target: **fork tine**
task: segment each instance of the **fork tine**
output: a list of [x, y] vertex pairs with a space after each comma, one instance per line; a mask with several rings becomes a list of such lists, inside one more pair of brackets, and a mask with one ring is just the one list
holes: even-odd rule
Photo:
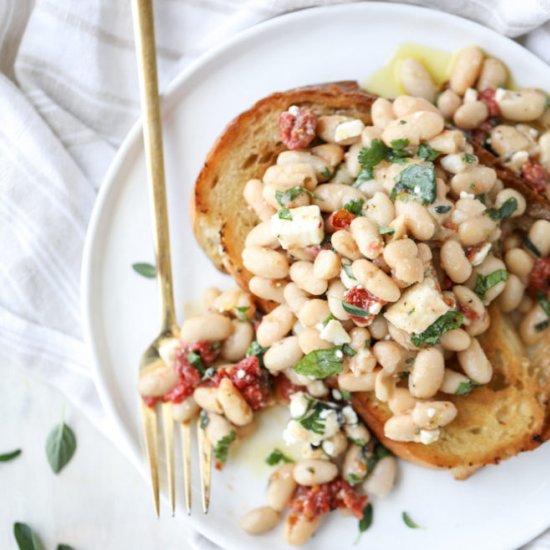
[[159, 475], [158, 471], [157, 438], [157, 415], [155, 409], [148, 407], [143, 401], [141, 402], [143, 431], [145, 441], [147, 461], [148, 461], [153, 493], [155, 513], [158, 519], [160, 514], [159, 501]]
[[202, 505], [204, 514], [208, 513], [210, 501], [211, 477], [211, 461], [212, 449], [211, 444], [205, 433], [205, 429], [201, 427], [200, 422], [197, 422], [197, 431], [199, 451], [199, 461], [201, 480]]
[[184, 487], [186, 511], [189, 516], [191, 512], [191, 426], [190, 422], [182, 422], [180, 425], [182, 451], [184, 478]]
[[175, 486], [174, 463], [174, 426], [171, 403], [167, 403], [162, 405], [163, 417], [163, 430], [164, 434], [165, 450], [167, 469], [168, 486], [169, 490], [169, 497], [172, 515], [173, 517], [175, 514]]

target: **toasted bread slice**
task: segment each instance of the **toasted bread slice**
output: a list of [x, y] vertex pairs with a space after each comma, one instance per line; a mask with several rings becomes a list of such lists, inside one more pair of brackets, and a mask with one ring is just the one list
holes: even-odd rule
[[384, 437], [384, 422], [392, 416], [387, 406], [376, 399], [373, 393], [353, 394], [353, 407], [361, 414], [377, 437], [397, 455], [412, 462], [426, 466], [464, 470], [495, 463], [526, 450], [530, 450], [539, 445], [545, 419], [545, 401], [542, 387], [539, 383], [539, 372], [526, 356], [517, 332], [509, 319], [501, 313], [496, 305], [491, 310], [491, 327], [481, 338], [481, 343], [494, 368], [493, 379], [488, 385], [476, 388], [466, 396], [451, 396], [442, 394], [435, 398], [453, 401], [458, 409], [458, 417], [442, 431], [440, 439], [431, 445], [396, 442]]
[[[292, 105], [310, 107], [317, 115], [340, 114], [362, 119], [366, 124], [370, 123], [370, 107], [375, 98], [360, 90], [356, 82], [350, 81], [311, 86], [274, 94], [258, 102], [250, 109], [240, 115], [230, 123], [210, 151], [196, 183], [193, 208], [194, 212], [193, 228], [198, 242], [218, 268], [229, 273], [243, 288], [248, 289], [249, 274], [243, 266], [241, 256], [247, 234], [258, 222], [257, 216], [247, 206], [243, 198], [243, 188], [250, 179], [261, 178], [268, 167], [274, 163], [278, 154], [286, 149], [280, 139], [278, 115]], [[269, 304], [264, 304], [264, 308], [270, 308]]]
[[[550, 343], [533, 352], [529, 361], [513, 326], [495, 307], [491, 311], [492, 324], [482, 343], [495, 369], [494, 379], [489, 386], [477, 388], [467, 397], [451, 397], [460, 411], [457, 419], [444, 430], [441, 440], [429, 446], [391, 441], [384, 437], [383, 426], [390, 413], [386, 405], [380, 402], [371, 394], [354, 394], [354, 405], [375, 434], [397, 455], [412, 462], [431, 467], [452, 469], [456, 478], [464, 478], [483, 465], [492, 464], [538, 445], [545, 435], [545, 394], [541, 385], [542, 369], [536, 369], [533, 364], [550, 369]], [[247, 288], [251, 276], [243, 266], [241, 256], [246, 235], [258, 221], [254, 213], [248, 209], [242, 195], [245, 184], [250, 178], [260, 178], [284, 148], [280, 140], [277, 122], [278, 115], [292, 105], [308, 105], [318, 114], [343, 114], [360, 118], [368, 124], [373, 96], [362, 91], [354, 81], [307, 87], [274, 94], [259, 102], [232, 122], [214, 145], [197, 180], [194, 199], [194, 230], [198, 241], [218, 268], [231, 274], [243, 288]], [[515, 178], [511, 185], [525, 192], [525, 184], [505, 168], [500, 166], [497, 159], [479, 145], [481, 160], [498, 168], [500, 177], [508, 183], [509, 178]], [[541, 199], [526, 193], [529, 201], [537, 204], [530, 214], [546, 218], [547, 207]], [[261, 303], [265, 312], [273, 304]], [[547, 431], [550, 438], [550, 423]]]

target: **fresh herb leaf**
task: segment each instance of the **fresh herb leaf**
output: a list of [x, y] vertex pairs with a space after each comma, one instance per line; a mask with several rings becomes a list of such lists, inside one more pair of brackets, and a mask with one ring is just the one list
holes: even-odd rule
[[518, 207], [518, 203], [516, 198], [510, 197], [504, 202], [500, 208], [490, 208], [486, 211], [489, 217], [494, 220], [501, 220], [510, 216], [516, 211]]
[[356, 278], [354, 277], [352, 269], [351, 264], [342, 263], [341, 266], [342, 269], [349, 278], [355, 280]]
[[361, 216], [364, 203], [364, 199], [352, 199], [344, 204], [343, 208], [348, 211], [357, 216]]
[[264, 367], [263, 357], [268, 349], [262, 346], [256, 341], [253, 341], [250, 345], [246, 353], [246, 357], [257, 356], [261, 367]]
[[391, 147], [396, 150], [400, 150], [408, 146], [410, 141], [406, 138], [402, 138], [400, 139], [392, 140], [391, 143]]
[[199, 416], [199, 424], [200, 428], [204, 430], [207, 426], [210, 420], [207, 411], [203, 409], [201, 409]]
[[214, 455], [216, 459], [219, 463], [224, 464], [227, 460], [230, 445], [236, 440], [236, 432], [237, 431], [233, 430], [220, 439], [216, 444], [214, 448]]
[[367, 318], [371, 316], [371, 314], [369, 311], [354, 305], [348, 303], [342, 300], [342, 306], [345, 311], [354, 317]]
[[77, 443], [75, 435], [71, 428], [62, 420], [50, 433], [46, 442], [46, 455], [53, 472], [57, 474], [68, 464], [76, 451]]
[[359, 152], [358, 159], [360, 164], [363, 169], [369, 171], [372, 175], [372, 169], [381, 162], [385, 160], [389, 152], [389, 148], [379, 139], [374, 139], [370, 146], [364, 148]]
[[187, 359], [191, 366], [192, 366], [203, 376], [206, 372], [206, 368], [202, 359], [201, 355], [191, 350], [188, 354]]
[[444, 214], [450, 211], [452, 207], [448, 205], [439, 205], [434, 208], [434, 209], [436, 213], [440, 214]]
[[16, 522], [13, 526], [14, 537], [15, 537], [19, 550], [43, 550], [43, 545], [38, 537], [30, 527], [26, 524], [20, 522]]
[[464, 153], [461, 158], [465, 163], [470, 164], [474, 163], [476, 160], [476, 156], [472, 154], [468, 153]]
[[21, 448], [7, 453], [1, 454], [0, 455], [0, 462], [7, 462], [17, 458], [22, 452]]
[[541, 332], [547, 328], [549, 327], [550, 322], [547, 318], [547, 320], [545, 320], [535, 324], [534, 327], [536, 331], [537, 332]]
[[317, 434], [321, 435], [325, 433], [326, 421], [326, 417], [322, 416], [325, 410], [334, 410], [322, 402], [314, 399], [311, 399], [308, 404], [306, 411], [302, 417], [296, 419], [304, 428]]
[[372, 524], [373, 518], [373, 508], [371, 503], [368, 503], [363, 510], [363, 515], [359, 523], [359, 529], [360, 533], [362, 533], [369, 529]]
[[412, 165], [404, 169], [399, 175], [389, 197], [395, 201], [399, 193], [404, 193], [414, 198], [418, 198], [423, 205], [432, 204], [436, 198], [436, 182], [434, 165]]
[[485, 193], [478, 193], [480, 194], [475, 194], [474, 198], [480, 202], [484, 205], [488, 204], [487, 203], [487, 198]]
[[486, 292], [490, 289], [496, 285], [501, 282], [505, 282], [508, 278], [509, 274], [505, 269], [500, 269], [493, 272], [486, 276], [479, 273], [477, 273], [476, 282], [475, 286], [474, 291], [481, 299], [484, 299]]
[[372, 473], [377, 463], [383, 458], [387, 456], [391, 456], [392, 454], [388, 449], [378, 442], [376, 442], [374, 447], [371, 452], [368, 453], [367, 458], [366, 466], [367, 470], [367, 475]]
[[341, 348], [343, 353], [348, 356], [351, 357], [355, 356], [358, 353], [348, 344], [343, 344]]
[[283, 452], [278, 449], [274, 449], [265, 460], [266, 463], [271, 466], [278, 464], [281, 462], [286, 463], [293, 463], [294, 461], [290, 458], [286, 456]]
[[408, 378], [410, 376], [410, 372], [405, 370], [406, 371], [400, 371], [398, 374], [399, 379], [403, 380]]
[[344, 354], [339, 346], [335, 346], [328, 349], [323, 349], [315, 350], [309, 353], [298, 362], [293, 368], [296, 373], [308, 376], [313, 376], [318, 379], [322, 379], [337, 374], [342, 371], [343, 367], [342, 363]]
[[389, 234], [393, 234], [395, 233], [395, 229], [392, 228], [387, 226], [379, 226], [378, 230], [380, 235]]
[[335, 318], [330, 312], [329, 315], [324, 319], [322, 323], [323, 327], [326, 327], [331, 320], [335, 320]]
[[530, 239], [526, 236], [524, 237], [524, 241], [523, 243], [526, 248], [536, 256], [540, 258], [541, 254], [539, 250]]
[[458, 387], [455, 393], [455, 395], [462, 396], [469, 394], [474, 388], [479, 386], [480, 385], [475, 383], [470, 380], [466, 381], [468, 382], [461, 382]]
[[65, 544], [58, 544], [56, 550], [75, 550], [72, 546]]
[[286, 207], [293, 201], [301, 194], [307, 194], [313, 198], [319, 198], [315, 193], [304, 187], [299, 186], [295, 186], [285, 191], [276, 191], [275, 196], [277, 201], [282, 208]]
[[434, 345], [438, 343], [442, 335], [450, 331], [460, 327], [464, 319], [462, 313], [454, 310], [450, 310], [441, 316], [424, 331], [419, 334], [413, 334], [411, 337], [411, 341], [415, 346], [420, 348]]
[[240, 306], [235, 308], [236, 310], [236, 315], [239, 321], [248, 321], [247, 313], [250, 308], [248, 307], [250, 306]]
[[352, 185], [352, 187], [356, 188], [360, 188], [363, 182], [367, 181], [372, 180], [374, 176], [373, 169], [371, 168], [363, 168], [359, 173], [356, 180], [355, 181]]
[[402, 517], [403, 521], [408, 528], [414, 529], [419, 528], [419, 524], [418, 526], [410, 517], [408, 513], [404, 511], [402, 514]]
[[141, 263], [136, 263], [132, 264], [132, 269], [137, 273], [142, 276], [146, 278], [155, 278], [157, 273], [156, 267], [149, 263], [139, 262]]
[[285, 220], [292, 221], [292, 215], [289, 209], [285, 207], [286, 208], [282, 208], [278, 211], [278, 215], [279, 219], [283, 219]]
[[332, 173], [328, 167], [325, 167], [321, 172], [321, 176], [326, 179], [328, 179], [330, 178]]
[[432, 148], [430, 145], [424, 143], [419, 145], [417, 152], [417, 156], [422, 159], [428, 162], [432, 162], [436, 160], [442, 153]]
[[350, 473], [347, 477], [346, 480], [349, 484], [353, 486], [358, 484], [362, 482], [365, 478], [365, 476], [360, 476], [354, 473]]
[[340, 389], [341, 390], [339, 390], [342, 397], [342, 400], [349, 401], [351, 398], [351, 394], [349, 391]]
[[544, 293], [540, 291], [539, 290], [536, 294], [536, 299], [540, 306], [543, 310], [546, 315], [550, 318], [550, 302]]

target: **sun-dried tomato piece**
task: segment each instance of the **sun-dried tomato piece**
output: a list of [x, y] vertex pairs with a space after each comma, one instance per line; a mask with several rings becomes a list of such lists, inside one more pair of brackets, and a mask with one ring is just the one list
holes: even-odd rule
[[546, 169], [537, 161], [533, 159], [530, 159], [522, 165], [522, 176], [526, 184], [530, 186], [534, 191], [541, 193], [545, 192], [550, 181], [550, 177]]
[[483, 102], [487, 107], [489, 111], [489, 115], [492, 117], [498, 117], [501, 115], [499, 106], [495, 99], [496, 90], [491, 87], [486, 89], [479, 93], [479, 100]]
[[[352, 307], [346, 309], [344, 304], [344, 309], [350, 314], [350, 318], [357, 324], [364, 326], [369, 324], [380, 311], [386, 302], [380, 299], [362, 287], [356, 286], [347, 291], [344, 296], [343, 302], [350, 305]], [[361, 312], [363, 313], [354, 315], [352, 311], [356, 308], [363, 311]]]
[[539, 291], [546, 293], [550, 290], [550, 258], [538, 258], [535, 262], [528, 278], [528, 288], [532, 293]]
[[304, 386], [294, 384], [289, 380], [285, 374], [280, 374], [273, 379], [274, 392], [277, 400], [285, 403], [289, 401], [291, 395], [298, 392], [302, 391], [306, 391], [306, 387]]
[[490, 117], [485, 121], [477, 128], [471, 131], [471, 135], [474, 140], [480, 143], [485, 144], [485, 140], [489, 137], [490, 130], [496, 126], [500, 123], [500, 117]]
[[310, 521], [321, 515], [329, 512], [335, 509], [349, 509], [359, 520], [362, 516], [363, 510], [368, 500], [367, 496], [361, 494], [340, 477], [330, 482], [309, 487], [303, 486], [298, 486], [289, 506], [293, 514], [303, 516]]
[[315, 131], [317, 123], [317, 117], [309, 108], [301, 107], [293, 111], [286, 111], [280, 114], [278, 122], [281, 138], [286, 147], [291, 150], [296, 150], [305, 148], [315, 139]]
[[357, 216], [345, 209], [341, 209], [332, 213], [328, 219], [328, 226], [331, 231], [336, 231], [348, 228], [352, 222]]

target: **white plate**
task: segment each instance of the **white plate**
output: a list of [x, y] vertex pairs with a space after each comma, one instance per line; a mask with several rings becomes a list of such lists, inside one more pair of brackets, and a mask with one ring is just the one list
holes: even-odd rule
[[[481, 26], [447, 14], [409, 6], [378, 3], [363, 3], [302, 11], [271, 20], [244, 33], [199, 60], [174, 82], [164, 99], [164, 131], [176, 298], [178, 305], [198, 297], [205, 286], [212, 284], [230, 285], [226, 278], [215, 270], [193, 240], [188, 205], [196, 175], [211, 144], [231, 118], [270, 92], [312, 83], [348, 79], [362, 80], [387, 61], [400, 42], [412, 41], [452, 52], [465, 44], [477, 44], [508, 63], [518, 83], [550, 89], [550, 69], [517, 44]], [[83, 307], [87, 340], [93, 354], [98, 387], [103, 401], [120, 430], [133, 462], [143, 470], [135, 387], [137, 367], [141, 352], [156, 333], [158, 317], [156, 284], [134, 274], [130, 266], [136, 261], [153, 261], [150, 223], [140, 126], [136, 126], [125, 140], [102, 187], [90, 225], [83, 268]], [[550, 458], [550, 445], [480, 472], [467, 482], [454, 482], [448, 473], [431, 471], [402, 463], [398, 488], [388, 499], [375, 503], [375, 522], [360, 542], [370, 548], [446, 549], [463, 548], [506, 549], [520, 546], [550, 525], [550, 491], [547, 465]], [[267, 469], [262, 460], [274, 445], [265, 433], [245, 447], [246, 461], [233, 461], [222, 474], [214, 474], [213, 506], [207, 518], [199, 512], [197, 486], [195, 490], [195, 512], [188, 521], [222, 547], [241, 550], [254, 548], [275, 549], [283, 546], [280, 529], [259, 539], [242, 535], [237, 522], [243, 512], [264, 502]], [[357, 535], [357, 521], [334, 513], [310, 547], [319, 550], [352, 547]], [[405, 509], [424, 528], [409, 530], [400, 519]]]

